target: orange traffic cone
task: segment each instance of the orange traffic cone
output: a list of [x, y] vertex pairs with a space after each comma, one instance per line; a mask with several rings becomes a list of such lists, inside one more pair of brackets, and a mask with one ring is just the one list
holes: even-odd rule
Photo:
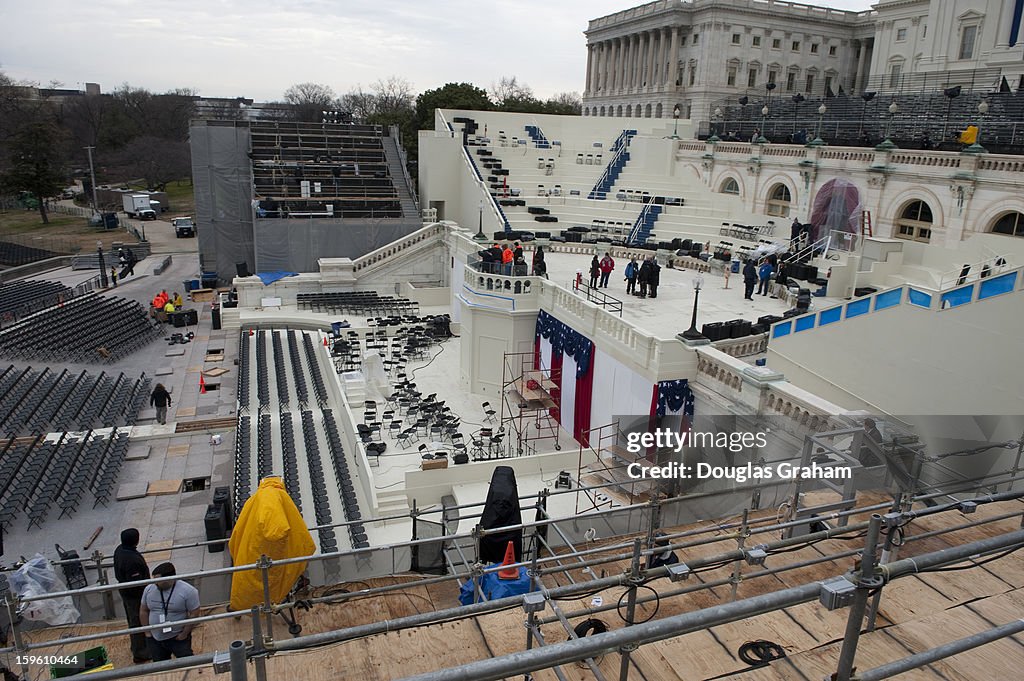
[[200, 394], [204, 394], [206, 393], [206, 389], [204, 377], [203, 376], [201, 372], [200, 377], [199, 386], [199, 390]]
[[[499, 570], [497, 574], [499, 579], [508, 580], [514, 580], [519, 578], [519, 567], [506, 568], [508, 569]], [[504, 558], [501, 565], [503, 566], [512, 565], [516, 562], [515, 557], [515, 552], [513, 542], [509, 540]]]

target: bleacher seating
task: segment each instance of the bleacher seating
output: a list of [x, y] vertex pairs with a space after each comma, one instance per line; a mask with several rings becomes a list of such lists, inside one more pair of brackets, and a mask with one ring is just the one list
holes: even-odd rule
[[60, 254], [50, 251], [26, 246], [12, 242], [0, 241], [0, 265], [5, 266], [18, 266], [54, 257]]
[[23, 316], [56, 304], [62, 300], [70, 298], [73, 293], [71, 289], [58, 282], [29, 280], [0, 283], [0, 324], [7, 324]]
[[300, 309], [308, 309], [318, 312], [329, 312], [366, 315], [399, 314], [416, 314], [418, 310], [418, 303], [404, 298], [387, 296], [381, 296], [375, 292], [337, 292], [333, 293], [297, 293], [297, 302]]
[[259, 199], [258, 217], [363, 218], [401, 218], [402, 214], [399, 193], [391, 176], [383, 142], [383, 130], [380, 126], [360, 125], [321, 125], [287, 122], [253, 122], [250, 128], [252, 144], [251, 153], [254, 191]]
[[47, 368], [37, 372], [28, 367], [18, 372], [11, 364], [0, 376], [0, 431], [10, 436], [23, 436], [50, 432], [83, 431], [98, 427], [128, 426], [133, 425], [148, 393], [150, 381], [145, 374], [132, 380], [122, 373], [114, 377], [101, 373], [97, 376], [83, 371], [76, 375], [66, 369], [58, 374]]
[[77, 298], [59, 307], [53, 307], [0, 331], [0, 355], [33, 360], [37, 359], [85, 362], [102, 360], [111, 361], [121, 358], [148, 344], [160, 334], [159, 326], [150, 321], [146, 310], [137, 302], [115, 297], [90, 295]]
[[0, 527], [8, 527], [22, 512], [28, 517], [28, 530], [43, 526], [54, 503], [61, 510], [60, 517], [70, 516], [76, 511], [86, 492], [91, 492], [95, 500], [94, 506], [107, 503], [113, 493], [128, 447], [128, 433], [115, 430], [111, 434], [98, 435], [91, 430], [80, 437], [72, 437], [67, 432], [56, 442], [44, 440], [41, 434], [28, 443], [10, 437], [0, 452]]

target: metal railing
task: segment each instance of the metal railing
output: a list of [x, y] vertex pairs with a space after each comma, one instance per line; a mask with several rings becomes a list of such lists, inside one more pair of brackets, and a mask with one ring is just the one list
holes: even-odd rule
[[[708, 525], [665, 536], [672, 543], [667, 547], [652, 547], [653, 532], [664, 520], [667, 509], [693, 501], [694, 496], [661, 501], [656, 498], [650, 502], [585, 514], [597, 527], [598, 519], [639, 510], [641, 522], [631, 531], [648, 533], [646, 548], [642, 548], [639, 538], [591, 549], [576, 550], [566, 532], [574, 532], [579, 519], [544, 519], [488, 530], [476, 526], [472, 532], [352, 551], [275, 561], [264, 557], [254, 564], [179, 575], [179, 579], [199, 579], [227, 575], [243, 571], [260, 570], [265, 586], [272, 567], [299, 562], [342, 560], [349, 556], [369, 558], [374, 552], [444, 542], [478, 541], [491, 534], [523, 529], [536, 532], [550, 525], [560, 536], [570, 551], [540, 558], [535, 551], [532, 560], [518, 563], [513, 567], [530, 567], [536, 575], [562, 573], [572, 569], [590, 568], [591, 580], [549, 590], [551, 595], [566, 596], [617, 586], [630, 586], [628, 575], [597, 579], [591, 568], [632, 557], [634, 565], [639, 558], [668, 550], [675, 550], [724, 541], [739, 541], [738, 548], [710, 558], [696, 559], [687, 564], [690, 568], [739, 561], [745, 557], [742, 540], [749, 535], [774, 532], [809, 522], [806, 518], [779, 522], [771, 516], [750, 520], [745, 513], [742, 521]], [[263, 603], [253, 607], [250, 613], [253, 630], [253, 648], [247, 652], [257, 665], [257, 676], [262, 679], [260, 668], [271, 651], [299, 650], [331, 641], [344, 640], [498, 610], [521, 603], [522, 597], [492, 601], [307, 636], [287, 641], [273, 642], [273, 615], [291, 607], [291, 603], [273, 604], [265, 588]], [[161, 624], [30, 643], [25, 642], [17, 623], [16, 612], [19, 604], [52, 598], [90, 594], [105, 594], [106, 599], [125, 585], [103, 585], [20, 599], [5, 594], [3, 603], [11, 617], [14, 646], [0, 649], [0, 653], [16, 653], [22, 657], [29, 651], [68, 645], [157, 629]], [[471, 564], [463, 558], [464, 571], [448, 575], [312, 599], [313, 603], [339, 602], [406, 589], [411, 585], [437, 584], [453, 580], [477, 579], [504, 566], [483, 567]], [[871, 524], [862, 522], [806, 535], [777, 540], [763, 545], [766, 551], [809, 545], [816, 541], [859, 532], [876, 524], [877, 514]], [[208, 653], [189, 658], [97, 674], [97, 681], [208, 664], [212, 661], [212, 654]], [[945, 512], [964, 512], [965, 504], [987, 504], [1024, 497], [1024, 492], [1008, 492], [950, 503], [914, 512], [907, 519]], [[1015, 532], [986, 542], [1008, 542], [993, 548], [982, 542], [946, 550], [938, 564], [945, 564], [961, 558], [1024, 542]], [[844, 552], [742, 576], [749, 579], [849, 556], [856, 552]], [[833, 521], [891, 507], [892, 501], [862, 507], [845, 509], [828, 515], [827, 520]], [[182, 622], [193, 624], [241, 616], [238, 611], [189, 619]], [[445, 513], [482, 506], [476, 503], [440, 509], [413, 510], [412, 514]], [[989, 516], [968, 525], [973, 526], [1020, 516], [1017, 510], [994, 517]], [[711, 582], [660, 595], [664, 597], [731, 583]], [[921, 539], [964, 529], [965, 525], [951, 525], [920, 535]], [[948, 490], [904, 499], [908, 510], [912, 502], [948, 495]], [[891, 577], [898, 575], [899, 560], [886, 566], [886, 573]], [[667, 576], [666, 567], [647, 571], [648, 578]], [[592, 608], [568, 615], [574, 617], [601, 610]], [[133, 583], [139, 586], [162, 580], [155, 578]], [[477, 518], [481, 514], [464, 514], [458, 520]], [[679, 541], [679, 539], [709, 535], [703, 539]], [[916, 559], [919, 568], [927, 565], [919, 555]], [[877, 543], [869, 538], [872, 557]], [[97, 552], [97, 566], [102, 569], [102, 556]], [[563, 531], [557, 523], [570, 523]], [[194, 546], [204, 546], [211, 542], [199, 542]], [[580, 490], [567, 490], [560, 493], [576, 493]], [[722, 490], [721, 493], [733, 493], [737, 490]], [[754, 485], [758, 492], [763, 485]]]
[[951, 287], [986, 278], [1001, 273], [1008, 265], [1011, 254], [1002, 254], [988, 257], [980, 261], [968, 264], [943, 272], [939, 278], [938, 290], [945, 290]]
[[595, 287], [591, 287], [588, 282], [581, 279], [572, 281], [567, 288], [582, 293], [586, 300], [604, 309], [609, 312], [617, 314], [621, 319], [623, 312], [623, 302], [616, 298]]

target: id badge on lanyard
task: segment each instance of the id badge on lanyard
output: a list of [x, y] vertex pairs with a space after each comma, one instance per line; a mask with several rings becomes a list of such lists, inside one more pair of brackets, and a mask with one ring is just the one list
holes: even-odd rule
[[[159, 592], [161, 600], [163, 612], [158, 615], [158, 623], [162, 624], [167, 622], [168, 607], [171, 602], [173, 595], [174, 588], [177, 584], [173, 584], [169, 592], [167, 599], [164, 599], [162, 590]], [[164, 634], [169, 634], [173, 632], [173, 627], [165, 627], [160, 631]]]

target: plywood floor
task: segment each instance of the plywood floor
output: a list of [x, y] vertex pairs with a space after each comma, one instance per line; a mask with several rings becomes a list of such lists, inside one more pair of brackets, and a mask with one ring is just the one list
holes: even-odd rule
[[[818, 681], [835, 671], [848, 611], [827, 612], [816, 603], [810, 603], [640, 647], [634, 654], [630, 678], [651, 681], [687, 681], [726, 676], [743, 681]], [[876, 631], [863, 635], [858, 650], [857, 667], [867, 669], [1018, 618], [1024, 609], [1024, 551], [967, 570], [917, 575], [898, 580], [884, 588]], [[386, 681], [526, 649], [522, 613], [519, 609], [365, 638], [305, 652], [274, 656], [267, 662], [270, 678]], [[455, 606], [457, 594], [454, 585], [424, 587], [411, 583], [399, 593], [322, 606], [297, 614], [306, 634]], [[1009, 638], [899, 678], [984, 681], [1019, 678], [1024, 664], [1024, 636]], [[760, 568], [744, 566], [736, 597], [743, 598], [841, 574], [852, 569], [855, 559], [851, 556], [769, 576], [755, 576]], [[1020, 528], [1020, 515], [999, 522], [906, 543], [899, 551], [902, 558]], [[914, 521], [906, 530], [908, 540], [926, 532], [1004, 514], [1024, 512], [1023, 503], [1007, 502], [980, 507], [972, 517], [953, 512]], [[719, 605], [732, 599], [729, 585], [659, 600], [657, 618]], [[196, 651], [224, 650], [231, 639], [252, 637], [246, 621], [227, 620], [198, 627], [195, 637]], [[769, 557], [767, 567], [772, 568], [861, 548], [863, 539], [834, 539]], [[740, 645], [756, 638], [776, 641], [786, 649], [788, 657], [760, 669], [751, 669], [737, 656]], [[659, 592], [730, 577], [733, 564], [699, 574], [680, 585], [662, 579], [649, 584]], [[678, 552], [683, 561], [736, 548], [734, 539]], [[574, 624], [586, 618], [590, 598], [559, 603]], [[126, 641], [104, 641], [117, 667], [130, 662]], [[32, 637], [54, 638], [99, 629], [83, 626], [45, 630]], [[608, 679], [618, 678], [619, 655], [610, 653], [598, 664]], [[573, 664], [561, 668], [566, 678], [581, 681], [595, 678], [589, 670]], [[565, 641], [567, 634], [557, 622], [541, 628], [548, 643]], [[399, 577], [346, 584], [349, 590], [416, 579]], [[141, 677], [171, 681], [194, 681], [197, 671]], [[595, 615], [613, 629], [625, 626], [614, 610]], [[616, 603], [625, 590], [617, 587], [600, 593], [604, 603]], [[607, 575], [626, 570], [627, 560], [604, 566]], [[555, 681], [555, 673], [547, 669], [534, 675], [538, 680]], [[288, 637], [282, 620], [276, 619], [275, 635]], [[654, 609], [648, 604], [637, 615], [642, 619]], [[757, 542], [776, 538], [765, 533]]]

